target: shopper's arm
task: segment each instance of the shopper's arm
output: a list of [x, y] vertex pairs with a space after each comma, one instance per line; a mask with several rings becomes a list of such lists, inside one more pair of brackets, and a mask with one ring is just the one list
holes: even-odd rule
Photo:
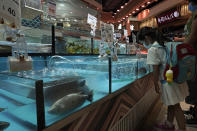
[[183, 42], [185, 39], [185, 37], [180, 37], [182, 38], [178, 37], [174, 37], [174, 41], [177, 42]]
[[159, 77], [159, 65], [153, 65], [153, 72], [154, 82], [155, 90], [159, 95], [160, 91], [159, 84], [158, 85]]
[[197, 45], [197, 17], [192, 23], [191, 33], [188, 40], [186, 41], [187, 43], [192, 45], [193, 47], [196, 43]]

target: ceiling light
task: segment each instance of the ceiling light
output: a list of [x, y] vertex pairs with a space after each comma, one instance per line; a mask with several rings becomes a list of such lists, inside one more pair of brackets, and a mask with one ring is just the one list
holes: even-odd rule
[[59, 4], [60, 7], [64, 7], [65, 5], [62, 3]]
[[127, 15], [126, 17], [128, 17]]
[[125, 19], [124, 17], [123, 19]]
[[148, 4], [152, 3], [150, 2], [150, 1], [146, 3]]
[[125, 3], [126, 6], [128, 3]]
[[67, 22], [66, 25], [68, 27], [72, 26]]
[[116, 15], [118, 13], [113, 13]]
[[129, 17], [131, 14], [130, 12]]
[[139, 8], [135, 9], [138, 11], [139, 11]]
[[118, 13], [120, 10], [117, 10]]
[[146, 5], [142, 5], [143, 9], [145, 6]]
[[135, 13], [135, 11], [131, 12], [134, 13]]
[[124, 6], [121, 6], [121, 8], [124, 8]]

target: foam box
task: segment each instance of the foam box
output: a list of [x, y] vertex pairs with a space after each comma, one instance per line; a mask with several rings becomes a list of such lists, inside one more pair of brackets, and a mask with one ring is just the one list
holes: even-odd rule
[[23, 61], [19, 61], [21, 60], [14, 58], [16, 57], [9, 56], [11, 57], [8, 57], [9, 66], [10, 72], [24, 71], [31, 70], [32, 70], [32, 59], [29, 55], [28, 58]]

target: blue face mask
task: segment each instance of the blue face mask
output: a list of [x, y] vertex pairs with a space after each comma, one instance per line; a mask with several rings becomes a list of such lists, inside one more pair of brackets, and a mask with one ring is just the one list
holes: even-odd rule
[[197, 10], [197, 5], [192, 5], [192, 2], [191, 4], [190, 2], [188, 7], [191, 12], [193, 12]]
[[144, 41], [140, 41], [144, 46], [144, 47], [148, 49], [151, 48], [152, 45], [151, 44], [147, 45]]

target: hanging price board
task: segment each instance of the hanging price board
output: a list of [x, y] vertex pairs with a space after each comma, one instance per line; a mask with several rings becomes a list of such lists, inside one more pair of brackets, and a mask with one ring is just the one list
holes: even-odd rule
[[88, 14], [87, 23], [91, 25], [96, 26], [97, 22], [97, 18], [94, 16], [90, 14]]
[[10, 22], [8, 23], [15, 23], [16, 27], [18, 27], [18, 29], [21, 25], [21, 11], [20, 0], [1, 0], [0, 5], [0, 17], [6, 19], [8, 21]]

